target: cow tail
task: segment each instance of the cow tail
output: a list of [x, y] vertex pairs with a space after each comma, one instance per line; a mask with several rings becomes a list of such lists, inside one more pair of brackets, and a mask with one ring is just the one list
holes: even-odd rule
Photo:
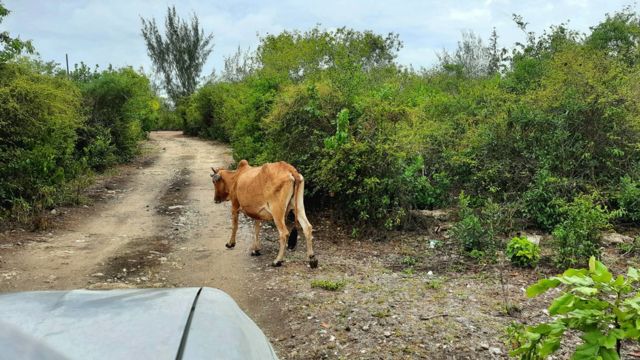
[[296, 224], [298, 223], [298, 204], [299, 194], [300, 190], [304, 191], [304, 185], [302, 176], [298, 174], [292, 174], [294, 179], [294, 190], [293, 188], [294, 194], [293, 193], [294, 200], [294, 225], [288, 239], [288, 248], [292, 250], [296, 247], [297, 243], [298, 232]]

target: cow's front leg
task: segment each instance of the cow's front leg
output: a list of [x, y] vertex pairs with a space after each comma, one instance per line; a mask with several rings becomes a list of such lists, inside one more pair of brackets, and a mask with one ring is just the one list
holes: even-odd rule
[[274, 221], [279, 233], [279, 250], [278, 255], [272, 265], [277, 267], [282, 265], [283, 260], [285, 252], [285, 244], [288, 237], [289, 233], [284, 220], [284, 213], [283, 215], [278, 217], [274, 216]]
[[255, 238], [254, 242], [252, 246], [251, 256], [257, 256], [261, 255], [260, 251], [261, 249], [260, 240], [261, 220], [255, 220], [254, 225]]
[[226, 246], [226, 248], [230, 249], [235, 247], [236, 243], [236, 236], [238, 225], [238, 221], [239, 209], [235, 207], [233, 208], [232, 209], [232, 232], [231, 237], [228, 243], [224, 245]]

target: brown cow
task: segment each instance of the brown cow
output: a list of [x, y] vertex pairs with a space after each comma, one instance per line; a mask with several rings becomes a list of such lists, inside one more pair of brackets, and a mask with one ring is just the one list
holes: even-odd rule
[[[318, 263], [313, 251], [312, 242], [312, 227], [307, 218], [305, 212], [303, 199], [304, 189], [304, 180], [294, 167], [285, 162], [271, 163], [256, 167], [251, 167], [246, 160], [241, 160], [236, 171], [212, 168], [213, 172], [211, 175], [215, 190], [214, 202], [231, 201], [232, 211], [232, 235], [225, 247], [234, 248], [236, 241], [236, 234], [238, 226], [238, 215], [240, 211], [255, 220], [255, 238], [251, 255], [260, 255], [260, 244], [259, 233], [262, 220], [273, 220], [279, 232], [279, 252], [272, 265], [281, 266], [285, 251], [285, 241], [289, 235], [285, 222], [286, 215], [293, 209], [296, 221], [302, 227], [306, 240], [307, 254], [311, 268], [317, 267]], [[294, 245], [290, 239], [289, 244], [291, 249]]]

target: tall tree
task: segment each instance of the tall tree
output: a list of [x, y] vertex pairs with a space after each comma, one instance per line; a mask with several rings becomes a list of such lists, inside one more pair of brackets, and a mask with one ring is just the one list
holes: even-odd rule
[[257, 67], [255, 57], [251, 56], [250, 49], [243, 51], [239, 45], [235, 54], [224, 58], [224, 69], [221, 76], [221, 80], [229, 82], [240, 82], [255, 71]]
[[195, 14], [192, 17], [190, 23], [178, 17], [174, 6], [168, 8], [165, 24], [165, 37], [161, 35], [155, 20], [141, 18], [142, 24], [142, 32], [147, 48], [148, 54], [153, 63], [155, 70], [162, 78], [162, 86], [175, 105], [184, 97], [193, 93], [196, 89], [202, 68], [213, 48], [213, 35], [204, 33]]
[[[0, 63], [8, 61], [23, 52], [32, 53], [35, 51], [30, 41], [23, 41], [18, 38], [12, 38], [8, 32], [4, 31], [5, 32], [0, 32]], [[0, 24], [4, 18], [11, 12], [3, 6], [2, 2], [0, 2]]]
[[474, 78], [485, 76], [490, 72], [491, 60], [490, 48], [484, 46], [482, 39], [471, 31], [462, 31], [462, 40], [458, 42], [458, 47], [452, 54], [445, 50], [441, 53], [437, 55], [440, 62], [440, 66], [447, 71], [452, 71], [461, 75]]

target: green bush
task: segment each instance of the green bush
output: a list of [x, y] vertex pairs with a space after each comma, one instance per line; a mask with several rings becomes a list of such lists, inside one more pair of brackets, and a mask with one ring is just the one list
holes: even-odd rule
[[174, 109], [171, 109], [169, 105], [165, 102], [161, 102], [158, 112], [158, 118], [157, 122], [152, 130], [183, 130], [184, 125], [182, 120]]
[[631, 221], [636, 222], [640, 220], [640, 183], [634, 180], [629, 176], [624, 176], [620, 181], [619, 189], [613, 195], [618, 205], [623, 212], [622, 217]]
[[283, 160], [294, 164], [310, 181], [311, 191], [318, 182], [313, 181], [319, 169], [319, 164], [325, 157], [325, 140], [335, 134], [338, 115], [343, 108], [343, 100], [337, 90], [329, 84], [303, 84], [290, 86], [284, 89], [276, 99], [269, 114], [263, 121], [261, 125], [265, 132], [266, 143], [262, 155], [262, 159], [270, 161]]
[[584, 264], [590, 256], [599, 256], [600, 250], [600, 238], [602, 230], [609, 227], [609, 220], [611, 216], [602, 205], [595, 203], [593, 196], [582, 195], [575, 198], [572, 202], [567, 204], [560, 209], [563, 220], [553, 231], [553, 236], [556, 242], [555, 261], [556, 265], [560, 267], [566, 267]]
[[540, 251], [539, 246], [531, 242], [525, 237], [514, 237], [508, 242], [506, 250], [506, 255], [513, 265], [520, 267], [535, 267], [540, 259]]
[[510, 330], [514, 348], [509, 354], [524, 359], [544, 359], [562, 348], [562, 338], [569, 332], [579, 334], [582, 341], [573, 351], [572, 359], [620, 359], [622, 346], [626, 339], [637, 341], [640, 337], [640, 296], [638, 292], [638, 283], [640, 279], [640, 272], [631, 266], [628, 270], [626, 278], [620, 274], [615, 278], [602, 263], [591, 256], [588, 269], [568, 269], [562, 275], [539, 281], [527, 289], [527, 297], [538, 296], [553, 288], [562, 287], [561, 295], [554, 299], [548, 309], [549, 315], [553, 317], [549, 322]]
[[235, 124], [239, 117], [243, 116], [244, 107], [239, 101], [238, 88], [224, 83], [212, 83], [204, 86], [197, 91], [194, 95], [190, 97], [186, 110], [186, 120], [185, 133], [192, 135], [197, 135], [202, 137], [224, 141], [229, 141]]
[[524, 192], [522, 197], [524, 217], [542, 230], [551, 231], [561, 220], [561, 209], [565, 204], [567, 197], [571, 195], [572, 190], [567, 179], [563, 179], [552, 176], [548, 171], [543, 170], [538, 172], [526, 191]]
[[119, 162], [130, 161], [137, 152], [138, 148], [138, 142], [145, 137], [145, 132], [155, 127], [158, 112], [160, 105], [150, 86], [149, 79], [129, 68], [124, 68], [117, 70], [106, 70], [90, 81], [80, 84], [88, 117], [86, 127], [93, 128], [84, 133], [90, 137], [81, 140], [88, 144], [97, 140], [90, 135], [104, 135], [103, 129], [108, 129], [112, 142], [115, 147], [115, 155]]
[[117, 149], [115, 145], [112, 141], [111, 133], [109, 129], [98, 125], [93, 127], [89, 126], [84, 126], [78, 129], [78, 140], [76, 144], [76, 152], [85, 160], [87, 165], [92, 169], [101, 172], [118, 162], [116, 154]]
[[75, 162], [75, 151], [76, 131], [82, 124], [80, 92], [70, 81], [63, 79], [37, 73], [25, 63], [20, 64], [8, 63], [0, 66], [0, 209], [7, 211], [13, 209], [19, 212], [28, 214], [49, 207], [63, 199], [64, 195], [64, 184], [82, 172], [81, 166]]
[[80, 190], [89, 184], [84, 180], [92, 169], [101, 171], [118, 162], [130, 159], [136, 152], [137, 141], [143, 138], [145, 128], [152, 126], [155, 119], [158, 101], [150, 88], [147, 78], [129, 69], [113, 70], [81, 76], [70, 76], [71, 80], [54, 64], [35, 59], [18, 58], [12, 62], [0, 65], [0, 217], [26, 222], [34, 219], [37, 225], [44, 225], [43, 210], [63, 204], [81, 201]]
[[470, 206], [470, 197], [461, 192], [459, 196], [459, 204], [458, 215], [459, 221], [455, 223], [452, 229], [452, 234], [455, 239], [459, 241], [464, 252], [473, 255], [474, 258], [479, 258], [488, 252], [493, 252], [494, 248], [494, 242], [493, 235], [483, 222], [481, 218]]

